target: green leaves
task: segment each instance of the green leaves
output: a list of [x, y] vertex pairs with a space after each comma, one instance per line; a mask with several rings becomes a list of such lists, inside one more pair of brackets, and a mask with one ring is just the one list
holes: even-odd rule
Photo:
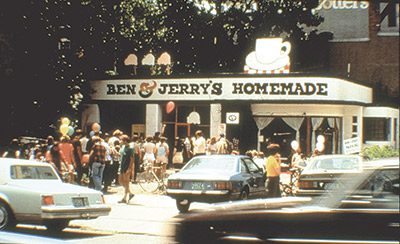
[[363, 149], [362, 154], [363, 157], [368, 159], [371, 160], [383, 158], [398, 157], [400, 152], [391, 146], [387, 145], [381, 146], [375, 145], [373, 146], [368, 146]]

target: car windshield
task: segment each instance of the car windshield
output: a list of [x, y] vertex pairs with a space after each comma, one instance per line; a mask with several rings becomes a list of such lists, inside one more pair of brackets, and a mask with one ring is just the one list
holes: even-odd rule
[[58, 180], [57, 176], [54, 172], [51, 167], [47, 166], [43, 166], [13, 165], [15, 166], [11, 166], [11, 178], [14, 179], [32, 179], [37, 180], [41, 179], [50, 180]]
[[194, 158], [182, 169], [183, 171], [196, 170], [207, 170], [211, 172], [215, 171], [224, 172], [236, 172], [237, 170], [237, 159], [233, 158], [210, 157], [209, 157], [197, 157], [199, 158]]
[[307, 169], [310, 170], [356, 170], [360, 169], [360, 163], [358, 158], [354, 157], [341, 157], [339, 158], [319, 158], [315, 159], [308, 165]]

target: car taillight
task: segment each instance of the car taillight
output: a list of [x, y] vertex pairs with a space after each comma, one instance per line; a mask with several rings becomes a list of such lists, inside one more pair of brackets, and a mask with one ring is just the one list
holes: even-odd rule
[[181, 181], [173, 180], [168, 180], [167, 187], [171, 189], [178, 189], [182, 188], [182, 183]]
[[106, 204], [105, 203], [104, 195], [101, 195], [101, 200], [102, 204]]
[[46, 196], [42, 196], [42, 205], [47, 205], [45, 206], [50, 205], [54, 205], [54, 200], [53, 196], [47, 195]]
[[232, 190], [232, 183], [230, 182], [215, 182], [214, 185], [214, 189], [217, 190]]
[[300, 181], [299, 184], [299, 188], [303, 189], [310, 188], [315, 188], [316, 186], [316, 182], [310, 181]]

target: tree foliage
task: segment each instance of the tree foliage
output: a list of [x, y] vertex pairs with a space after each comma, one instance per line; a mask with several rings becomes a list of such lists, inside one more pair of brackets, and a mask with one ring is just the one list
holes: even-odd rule
[[119, 5], [121, 17], [121, 33], [124, 38], [130, 39], [137, 53], [145, 53], [150, 50], [157, 51], [167, 50], [171, 52], [174, 62], [174, 68], [178, 73], [197, 72], [195, 73], [241, 71], [243, 67], [244, 56], [253, 48], [257, 38], [264, 37], [281, 37], [288, 40], [297, 45], [310, 39], [310, 35], [303, 30], [303, 26], [317, 26], [324, 20], [319, 16], [315, 15], [311, 8], [316, 7], [318, 1], [260, 0], [215, 1], [211, 0], [207, 1], [195, 0], [191, 1], [177, 0], [147, 0], [131, 1], [125, 0]]

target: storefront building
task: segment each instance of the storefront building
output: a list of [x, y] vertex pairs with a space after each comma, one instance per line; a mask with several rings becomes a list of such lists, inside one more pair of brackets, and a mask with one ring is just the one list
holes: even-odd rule
[[398, 109], [377, 107], [373, 107], [372, 88], [343, 79], [330, 77], [289, 75], [241, 75], [191, 78], [178, 77], [172, 78], [100, 80], [90, 83], [93, 90], [92, 99], [97, 103], [89, 105], [83, 113], [82, 123], [98, 122], [110, 129], [118, 127], [143, 136], [152, 135], [156, 132], [163, 132], [168, 138], [191, 137], [196, 129], [202, 129], [207, 139], [224, 132], [242, 154], [249, 149], [264, 150], [266, 145], [271, 142], [280, 143], [285, 157], [290, 153], [290, 143], [294, 140], [298, 141], [303, 151], [309, 154], [315, 149], [317, 135], [325, 135], [325, 153], [348, 153], [345, 143], [350, 139], [354, 142], [359, 151], [364, 144], [387, 144], [398, 148]]
[[264, 150], [267, 144], [271, 142], [279, 143], [283, 150], [283, 156], [289, 156], [292, 141], [296, 140], [307, 155], [313, 153], [319, 134], [324, 136], [324, 153], [358, 153], [366, 145], [389, 145], [399, 149], [399, 108], [376, 106], [398, 98], [399, 70], [398, 56], [399, 40], [399, 4], [391, 1], [351, 1], [319, 0], [319, 6], [314, 10], [326, 19], [318, 28], [320, 32], [332, 32], [333, 38], [329, 43], [329, 56], [326, 65], [330, 76], [311, 75], [302, 73], [290, 73], [290, 58], [291, 44], [280, 38], [256, 40], [255, 49], [246, 56], [246, 64], [242, 74], [217, 75], [209, 77], [150, 77], [92, 81], [91, 86], [94, 91], [92, 95], [93, 104], [89, 105], [83, 113], [82, 124], [86, 125], [92, 122], [100, 122], [104, 128], [121, 128], [130, 134], [152, 135], [158, 131], [162, 132], [173, 142], [172, 138], [192, 136], [197, 129], [202, 129], [208, 138], [224, 133], [241, 153], [251, 149]]

